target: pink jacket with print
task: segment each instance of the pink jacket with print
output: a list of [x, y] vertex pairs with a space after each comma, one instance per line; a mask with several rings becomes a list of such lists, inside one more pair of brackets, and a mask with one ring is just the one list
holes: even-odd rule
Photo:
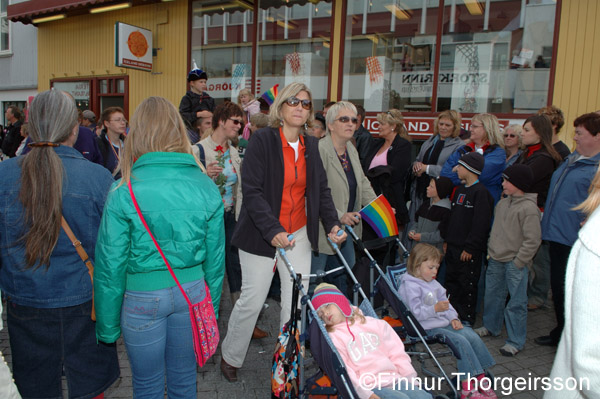
[[373, 392], [369, 388], [381, 386], [382, 387], [390, 386], [401, 378], [411, 381], [417, 374], [411, 363], [410, 357], [406, 354], [402, 341], [388, 323], [382, 320], [366, 317], [366, 323], [362, 324], [357, 317], [355, 323], [348, 327], [345, 322], [334, 326], [334, 331], [329, 334], [346, 367], [352, 383], [360, 399], [368, 399]]

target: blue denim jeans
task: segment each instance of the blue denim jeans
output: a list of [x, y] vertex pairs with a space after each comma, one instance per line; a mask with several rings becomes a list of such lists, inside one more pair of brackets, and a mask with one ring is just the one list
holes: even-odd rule
[[[196, 398], [196, 365], [190, 317], [188, 306], [178, 286], [168, 288], [152, 291], [125, 291], [121, 317], [121, 327], [131, 367], [134, 398], [155, 399], [163, 399], [166, 379], [168, 399]], [[203, 279], [181, 284], [193, 304], [203, 301], [205, 295], [205, 284]]]
[[[508, 336], [506, 342], [519, 350], [523, 348], [526, 339], [527, 321], [527, 307], [528, 299], [527, 295], [528, 273], [528, 267], [517, 268], [512, 261], [506, 262], [500, 262], [490, 258], [486, 278], [486, 288], [484, 304], [483, 323], [492, 335], [498, 336], [501, 332], [503, 321], [505, 322]], [[506, 295], [510, 293], [510, 300], [506, 305]]]
[[[311, 274], [313, 274], [320, 270], [326, 271], [334, 269], [343, 265], [337, 254], [331, 255], [320, 253], [316, 254], [316, 256], [314, 251], [312, 254], [311, 267]], [[348, 275], [345, 269], [329, 275], [320, 281], [311, 278], [311, 292], [313, 291], [315, 286], [321, 282], [333, 284], [338, 287], [343, 294], [348, 295], [348, 288], [347, 279]], [[340, 251], [350, 268], [353, 268], [355, 263], [355, 254], [352, 240], [347, 239], [340, 247]]]
[[13, 361], [13, 376], [22, 398], [63, 398], [62, 378], [63, 372], [67, 381], [69, 398], [87, 399], [95, 397], [105, 391], [120, 375], [116, 345], [97, 342], [95, 334], [95, 323], [90, 319], [92, 300], [79, 305], [59, 308], [37, 308], [19, 305], [8, 299], [6, 306], [9, 337]]
[[414, 387], [410, 384], [404, 381], [398, 383], [395, 387], [384, 387], [380, 389], [372, 389], [372, 392], [376, 394], [381, 399], [431, 399], [432, 395], [418, 387]]
[[459, 330], [455, 330], [449, 325], [445, 327], [427, 330], [427, 333], [433, 335], [440, 334], [448, 338], [456, 347], [461, 357], [457, 362], [458, 371], [462, 373], [468, 373], [473, 377], [482, 374], [486, 370], [495, 364], [495, 361], [489, 352], [486, 346], [481, 339], [478, 334], [474, 332], [472, 328], [465, 326]]

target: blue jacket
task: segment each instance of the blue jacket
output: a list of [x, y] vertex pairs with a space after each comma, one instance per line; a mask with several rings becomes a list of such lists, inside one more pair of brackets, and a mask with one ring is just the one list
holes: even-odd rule
[[590, 185], [598, 167], [600, 159], [600, 153], [591, 158], [577, 159], [581, 156], [576, 152], [572, 152], [552, 175], [542, 221], [542, 239], [559, 243], [570, 246], [576, 241], [581, 224], [586, 216], [580, 211], [571, 210], [587, 198]]
[[[505, 168], [506, 156], [506, 152], [499, 146], [490, 146], [483, 152], [485, 163], [481, 174], [479, 180], [488, 190], [494, 199], [494, 203], [497, 203], [502, 192], [502, 174]], [[458, 162], [463, 154], [473, 151], [469, 145], [465, 145], [456, 150], [448, 159], [444, 165], [440, 174], [451, 179], [456, 187], [462, 184], [456, 173], [451, 170], [458, 164]]]
[[79, 126], [78, 138], [76, 142], [73, 147], [80, 152], [81, 152], [84, 157], [90, 161], [98, 164], [103, 166], [104, 162], [103, 158], [96, 140], [96, 134], [92, 130], [88, 128], [83, 126]]
[[[73, 247], [71, 242], [62, 229], [56, 246], [50, 258], [50, 267], [41, 266], [37, 269], [23, 269], [24, 263], [25, 247], [17, 241], [24, 234], [23, 215], [24, 210], [18, 198], [21, 185], [21, 162], [23, 156], [0, 163], [0, 175], [4, 181], [0, 188], [0, 266], [0, 286], [3, 292], [17, 304], [40, 308], [55, 308], [73, 306], [89, 301], [92, 297], [92, 287], [87, 268]], [[88, 161], [75, 149], [65, 146], [53, 148], [62, 161], [65, 172], [63, 183], [63, 214], [78, 240], [82, 242], [84, 248], [92, 260], [94, 260], [96, 239], [104, 205], [110, 186], [114, 181], [109, 172], [101, 166]]]

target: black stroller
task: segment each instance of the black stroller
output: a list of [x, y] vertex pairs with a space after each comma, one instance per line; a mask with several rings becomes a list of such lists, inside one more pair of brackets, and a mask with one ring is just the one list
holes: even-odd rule
[[[300, 356], [298, 378], [300, 397], [307, 397], [314, 394], [327, 395], [336, 395], [340, 398], [350, 399], [358, 397], [349, 377], [345, 366], [338, 352], [332, 342], [323, 323], [320, 319], [302, 284], [301, 279], [296, 273], [288, 258], [284, 249], [279, 249], [280, 255], [289, 271], [293, 282], [301, 294], [301, 306], [302, 304], [300, 331], [300, 346], [304, 349], [307, 337], [305, 333], [308, 329], [311, 353], [319, 366], [331, 380], [332, 388], [311, 389], [305, 385], [304, 368], [304, 356]], [[331, 243], [344, 266], [325, 272], [320, 272], [309, 277], [322, 277], [345, 268], [354, 283], [353, 287], [355, 303], [356, 305], [359, 293], [362, 299], [359, 307], [365, 316], [378, 317], [349, 266], [341, 254], [337, 245]], [[444, 395], [437, 395], [436, 399], [448, 398]]]

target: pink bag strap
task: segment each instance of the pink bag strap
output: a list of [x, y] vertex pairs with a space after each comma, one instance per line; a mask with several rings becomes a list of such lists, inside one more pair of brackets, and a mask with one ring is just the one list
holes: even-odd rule
[[144, 218], [140, 209], [137, 201], [132, 189], [131, 181], [129, 181], [128, 186], [129, 190], [132, 200], [140, 219], [155, 245], [164, 261], [169, 271], [183, 295], [189, 306], [193, 306], [189, 298], [182, 287], [177, 278], [165, 256], [161, 248], [153, 235], [150, 230]]

